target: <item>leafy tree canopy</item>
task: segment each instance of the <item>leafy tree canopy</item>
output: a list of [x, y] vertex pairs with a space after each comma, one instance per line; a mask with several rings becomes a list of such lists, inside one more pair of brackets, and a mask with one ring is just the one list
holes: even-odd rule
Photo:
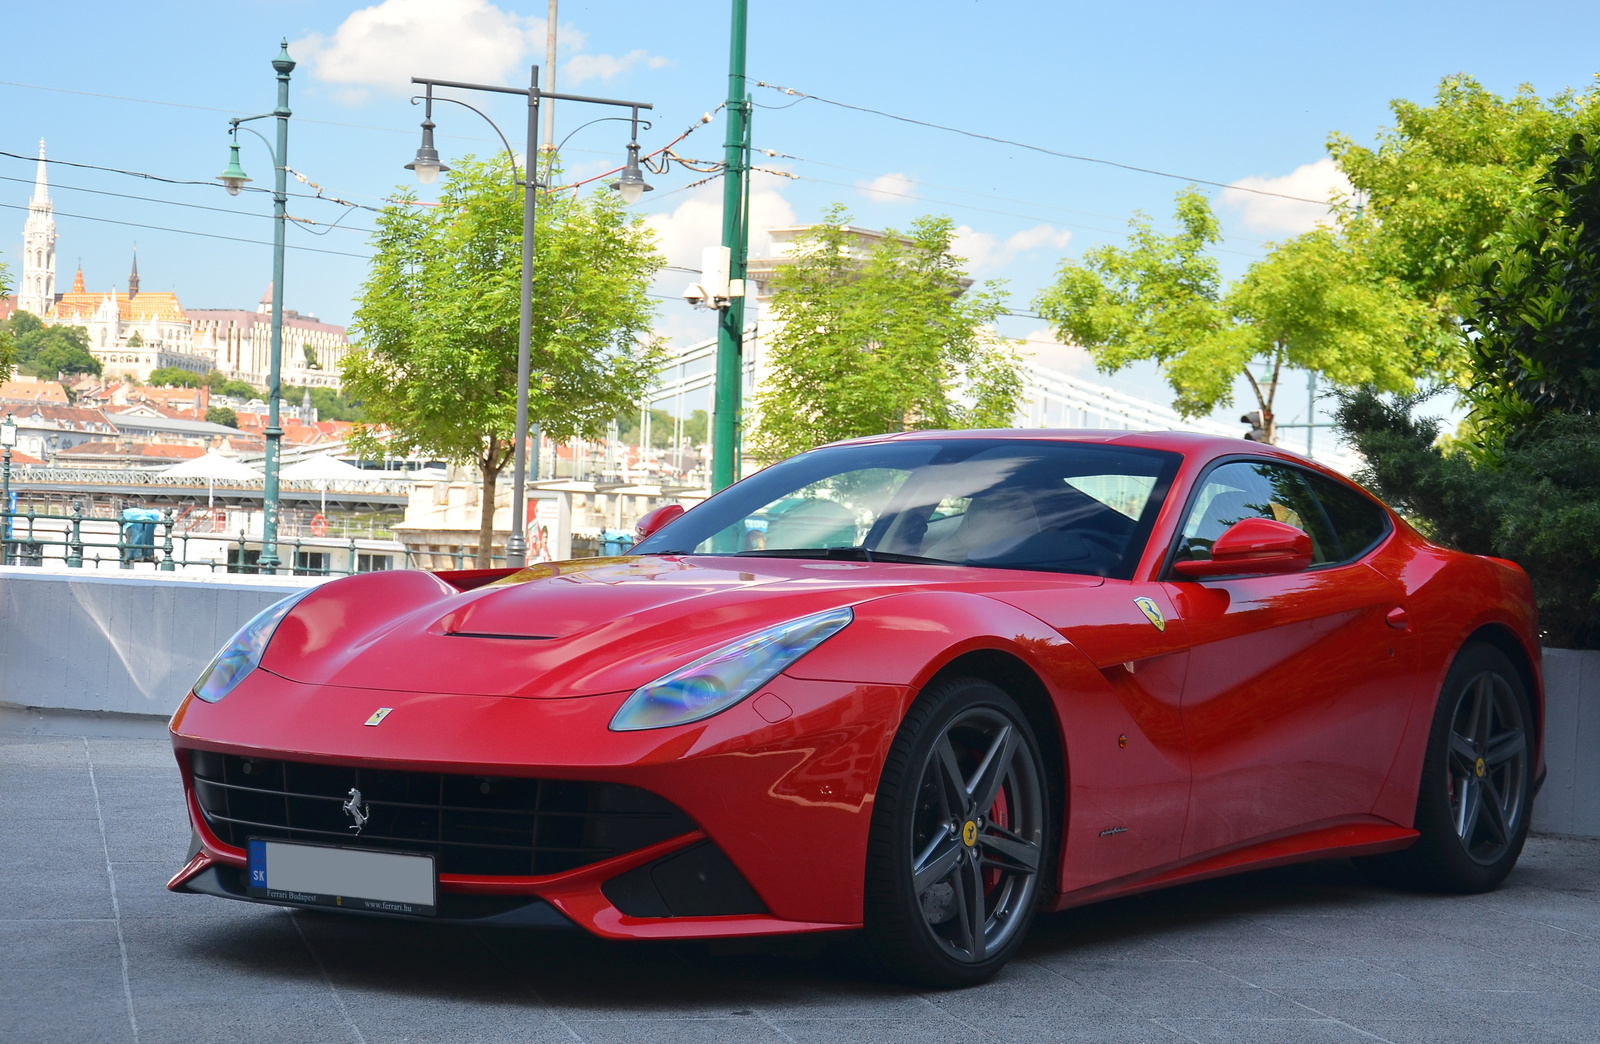
[[178, 367], [162, 367], [152, 370], [146, 382], [151, 387], [173, 387], [196, 388], [206, 384], [206, 376]]
[[[340, 392], [330, 388], [320, 387], [310, 387], [310, 392], [313, 405], [317, 411], [319, 419], [359, 422], [365, 419], [360, 404], [351, 401]], [[300, 387], [285, 385], [282, 391], [285, 402], [298, 403], [302, 398], [306, 389]]]
[[[1422, 331], [1427, 313], [1396, 281], [1368, 271], [1336, 232], [1320, 228], [1276, 246], [1233, 285], [1224, 287], [1214, 258], [1206, 251], [1221, 239], [1219, 226], [1207, 199], [1192, 187], [1177, 194], [1175, 233], [1156, 232], [1143, 215], [1135, 215], [1126, 245], [1094, 247], [1078, 262], [1067, 260], [1034, 305], [1062, 337], [1085, 347], [1103, 372], [1113, 373], [1135, 361], [1150, 360], [1159, 364], [1175, 395], [1174, 407], [1185, 416], [1199, 416], [1232, 402], [1235, 379], [1247, 377], [1271, 441], [1276, 435], [1272, 406], [1283, 367], [1314, 371], [1338, 386], [1374, 385], [1385, 390], [1409, 390], [1416, 351], [1410, 342]], [[1266, 371], [1267, 380], [1258, 379], [1252, 367]]]
[[[676, 446], [676, 436], [679, 430], [677, 418], [664, 409], [654, 408], [649, 410], [650, 424], [650, 446], [659, 450]], [[698, 408], [681, 420], [681, 431], [685, 447], [705, 444], [708, 436], [708, 412]], [[618, 438], [625, 443], [637, 444], [640, 433], [640, 415], [636, 412], [630, 412], [618, 417]]]
[[891, 229], [863, 253], [858, 235], [848, 228], [850, 216], [836, 204], [819, 223], [797, 240], [792, 258], [773, 279], [773, 309], [781, 321], [767, 344], [772, 375], [757, 404], [759, 421], [749, 440], [750, 453], [764, 459], [775, 459], [839, 439], [904, 430], [1010, 426], [1022, 389], [1013, 349], [987, 331], [1005, 304], [1000, 284], [988, 283], [978, 290], [966, 290], [964, 260], [953, 251], [954, 224], [947, 218], [922, 217], [903, 235]]
[[[522, 200], [506, 190], [513, 177], [505, 162], [481, 163], [467, 158], [451, 171], [437, 207], [413, 206], [408, 195], [379, 216], [373, 263], [362, 291], [353, 329], [362, 350], [346, 354], [342, 378], [347, 395], [362, 402], [366, 421], [351, 440], [370, 456], [385, 453], [375, 427], [388, 429], [390, 452], [414, 452], [479, 467], [484, 486], [478, 562], [489, 564], [495, 481], [513, 453], [520, 297]], [[663, 349], [650, 332], [654, 311], [647, 293], [649, 279], [662, 265], [644, 221], [626, 213], [615, 193], [600, 191], [587, 196], [553, 195], [538, 199], [532, 302], [530, 417], [552, 438], [598, 437], [616, 417], [633, 408], [656, 373]]]
[[1565, 92], [1545, 101], [1526, 84], [1509, 98], [1498, 97], [1469, 76], [1457, 75], [1442, 79], [1432, 106], [1397, 99], [1390, 105], [1396, 121], [1372, 147], [1358, 145], [1342, 133], [1330, 136], [1328, 150], [1356, 192], [1341, 208], [1341, 233], [1361, 264], [1379, 278], [1396, 278], [1406, 292], [1430, 311], [1431, 323], [1423, 360], [1426, 369], [1447, 380], [1468, 381], [1470, 345], [1458, 322], [1475, 295], [1479, 260], [1508, 222], [1529, 203], [1552, 161], [1575, 132], [1595, 127], [1600, 111], [1600, 93]]
[[[10, 322], [0, 323], [0, 381], [9, 379], [12, 373], [15, 361], [14, 335]], [[9, 296], [11, 292], [9, 270], [5, 262], [0, 262], [0, 299]]]
[[236, 411], [228, 407], [222, 406], [208, 407], [204, 419], [209, 422], [237, 429], [239, 425]]
[[101, 363], [90, 353], [87, 331], [80, 327], [60, 325], [46, 327], [39, 318], [28, 312], [16, 312], [8, 322], [14, 342], [15, 363], [21, 371], [32, 375], [53, 378], [58, 374], [101, 374]]
[[1600, 171], [1596, 171], [1600, 134], [1577, 133], [1551, 162], [1523, 207], [1506, 221], [1474, 268], [1473, 297], [1465, 306], [1465, 325], [1473, 334], [1469, 357], [1473, 379], [1469, 392], [1480, 447], [1493, 454], [1504, 440], [1531, 429], [1551, 413], [1600, 414]]

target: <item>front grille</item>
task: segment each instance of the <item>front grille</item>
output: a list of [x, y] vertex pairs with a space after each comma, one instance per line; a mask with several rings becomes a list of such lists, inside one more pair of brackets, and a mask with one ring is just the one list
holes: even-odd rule
[[[387, 770], [273, 760], [191, 751], [190, 760], [196, 796], [208, 827], [224, 843], [242, 849], [250, 837], [435, 854], [439, 873], [490, 876], [546, 875], [570, 870], [695, 830], [695, 823], [672, 803], [645, 790], [620, 784]], [[344, 806], [354, 788], [369, 818], [358, 835]]]

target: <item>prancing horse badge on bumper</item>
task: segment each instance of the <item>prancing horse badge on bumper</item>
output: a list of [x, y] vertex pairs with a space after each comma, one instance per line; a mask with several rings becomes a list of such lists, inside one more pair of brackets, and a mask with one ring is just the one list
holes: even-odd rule
[[1149, 597], [1138, 597], [1133, 600], [1135, 604], [1158, 631], [1165, 632], [1165, 620], [1160, 608]]

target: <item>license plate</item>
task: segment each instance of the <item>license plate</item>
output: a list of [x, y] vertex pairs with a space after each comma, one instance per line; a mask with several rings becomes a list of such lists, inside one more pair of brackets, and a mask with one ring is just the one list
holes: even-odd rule
[[436, 876], [433, 856], [252, 839], [248, 841], [248, 893], [253, 897], [310, 906], [325, 906], [363, 911], [433, 916], [436, 912]]

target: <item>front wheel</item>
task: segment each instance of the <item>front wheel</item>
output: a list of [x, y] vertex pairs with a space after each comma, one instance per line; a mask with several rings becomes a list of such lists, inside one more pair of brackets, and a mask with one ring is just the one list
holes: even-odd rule
[[1495, 888], [1513, 868], [1525, 842], [1531, 816], [1534, 765], [1533, 722], [1529, 700], [1519, 674], [1502, 651], [1491, 646], [1473, 643], [1461, 651], [1446, 677], [1431, 731], [1418, 798], [1415, 826], [1422, 836], [1409, 850], [1358, 860], [1363, 869], [1381, 882], [1455, 893], [1483, 892]]
[[993, 684], [974, 678], [953, 678], [930, 687], [910, 709], [887, 758], [875, 804], [868, 850], [866, 890], [866, 941], [875, 960], [891, 976], [918, 984], [946, 987], [976, 984], [993, 976], [1021, 945], [1037, 903], [1053, 830], [1043, 766], [1035, 736], [1016, 701]]

